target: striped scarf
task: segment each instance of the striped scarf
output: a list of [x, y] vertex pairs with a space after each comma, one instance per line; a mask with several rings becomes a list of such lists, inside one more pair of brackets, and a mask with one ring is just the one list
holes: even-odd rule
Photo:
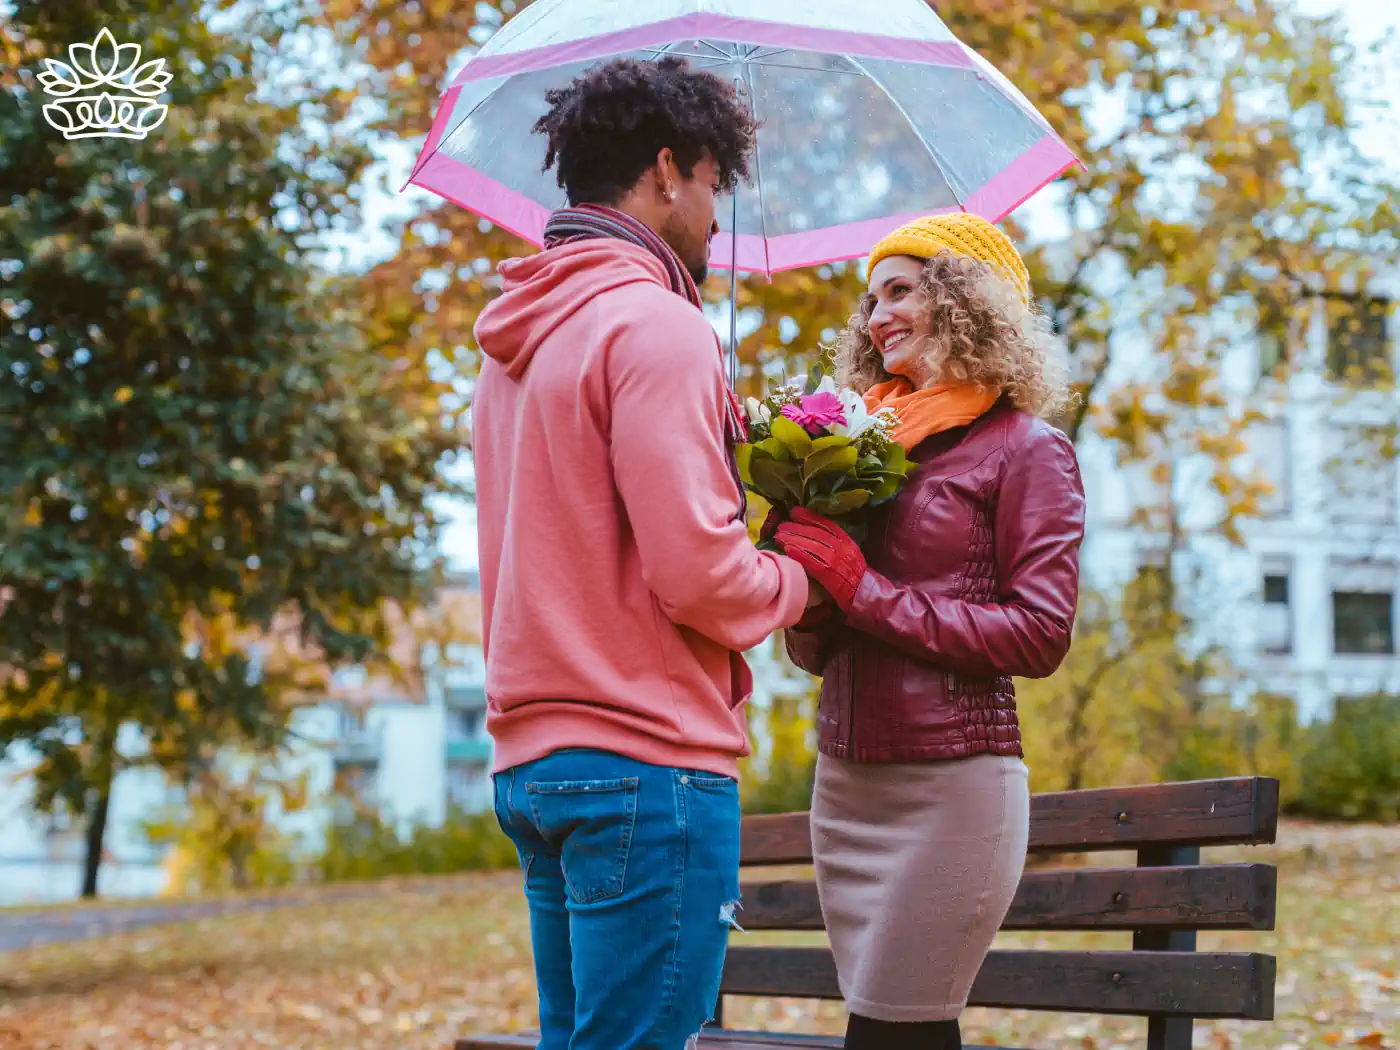
[[[587, 239], [612, 238], [625, 241], [646, 249], [664, 265], [671, 290], [700, 310], [703, 305], [693, 278], [669, 244], [643, 222], [615, 209], [591, 203], [555, 210], [548, 219], [544, 231], [543, 245], [546, 249]], [[724, 429], [731, 471], [739, 491], [741, 504], [738, 518], [742, 518], [747, 512], [746, 493], [738, 472], [733, 446], [748, 441], [748, 433], [742, 409], [734, 391], [725, 383], [725, 408]]]
[[593, 238], [614, 238], [634, 244], [651, 252], [666, 268], [671, 290], [685, 298], [699, 310], [703, 304], [694, 281], [672, 248], [646, 224], [620, 211], [602, 206], [584, 204], [575, 207], [556, 210], [548, 219], [544, 232], [544, 247], [548, 249], [560, 245]]

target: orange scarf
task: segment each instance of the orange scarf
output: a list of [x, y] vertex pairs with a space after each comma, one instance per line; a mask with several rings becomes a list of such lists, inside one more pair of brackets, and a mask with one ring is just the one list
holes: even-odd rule
[[932, 434], [971, 423], [991, 408], [999, 398], [999, 393], [968, 385], [941, 384], [925, 389], [915, 389], [905, 378], [896, 378], [871, 387], [864, 395], [865, 406], [872, 413], [884, 408], [893, 409], [900, 419], [893, 432], [893, 438], [908, 452]]

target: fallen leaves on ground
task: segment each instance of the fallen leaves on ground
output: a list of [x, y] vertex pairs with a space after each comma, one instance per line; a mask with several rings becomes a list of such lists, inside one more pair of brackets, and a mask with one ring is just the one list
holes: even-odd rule
[[[112, 937], [0, 955], [0, 1050], [237, 1050], [274, 1047], [295, 1050], [444, 1050], [463, 1033], [518, 1030], [536, 1023], [527, 918], [516, 873], [444, 878], [436, 891], [390, 884], [374, 900], [332, 900], [283, 909], [224, 916]], [[1202, 950], [1258, 950], [1279, 956], [1276, 1022], [1199, 1022], [1195, 1045], [1213, 1050], [1311, 1050], [1325, 1046], [1400, 1050], [1400, 829], [1286, 824], [1277, 848], [1208, 850], [1209, 860], [1245, 859], [1274, 862], [1281, 868], [1278, 931], [1201, 935]], [[964, 1019], [965, 1042], [1059, 1050], [1140, 1050], [1146, 1025], [1142, 1020], [970, 1009]], [[784, 1000], [731, 1000], [727, 1005], [727, 1025], [785, 1031], [839, 1032], [845, 1024], [841, 1005]], [[1012, 935], [1003, 938], [1007, 947], [1127, 947], [1128, 935]], [[1130, 862], [1130, 858], [1097, 858], [1094, 863]]]

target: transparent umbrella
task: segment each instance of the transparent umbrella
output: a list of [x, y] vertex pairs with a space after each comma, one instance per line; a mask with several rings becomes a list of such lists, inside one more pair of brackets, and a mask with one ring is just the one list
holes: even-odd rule
[[567, 202], [552, 173], [542, 171], [545, 142], [530, 130], [544, 111], [546, 90], [563, 86], [601, 58], [624, 56], [645, 60], [673, 53], [738, 83], [760, 124], [752, 181], [720, 206], [722, 233], [713, 241], [711, 265], [731, 271], [731, 370], [738, 270], [763, 273], [856, 258], [888, 231], [918, 215], [965, 209], [996, 222], [1079, 161], [1023, 95], [987, 61], [957, 39], [922, 0], [678, 0], [537, 0], [502, 27], [457, 75], [444, 95], [408, 183], [427, 188], [539, 246], [549, 213]]

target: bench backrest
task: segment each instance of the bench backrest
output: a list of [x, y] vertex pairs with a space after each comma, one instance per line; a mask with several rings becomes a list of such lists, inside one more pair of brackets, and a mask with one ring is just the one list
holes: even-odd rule
[[[1150, 1047], [1189, 1046], [1191, 1018], [1273, 1018], [1275, 959], [1256, 953], [1199, 953], [1194, 950], [1197, 929], [1269, 930], [1275, 922], [1276, 872], [1271, 865], [1253, 863], [1200, 865], [1201, 846], [1273, 843], [1277, 830], [1278, 782], [1270, 778], [1249, 777], [1043, 794], [1032, 797], [1029, 852], [1035, 854], [1136, 850], [1138, 867], [1026, 871], [1002, 929], [1133, 931], [1131, 951], [992, 951], [973, 985], [970, 1006], [1148, 1016]], [[839, 999], [835, 968], [827, 948], [731, 947], [722, 984], [722, 994]], [[746, 882], [739, 919], [746, 930], [822, 930], [822, 918], [812, 881]], [[809, 864], [812, 856], [806, 812], [745, 818], [741, 862], [748, 867]]]

